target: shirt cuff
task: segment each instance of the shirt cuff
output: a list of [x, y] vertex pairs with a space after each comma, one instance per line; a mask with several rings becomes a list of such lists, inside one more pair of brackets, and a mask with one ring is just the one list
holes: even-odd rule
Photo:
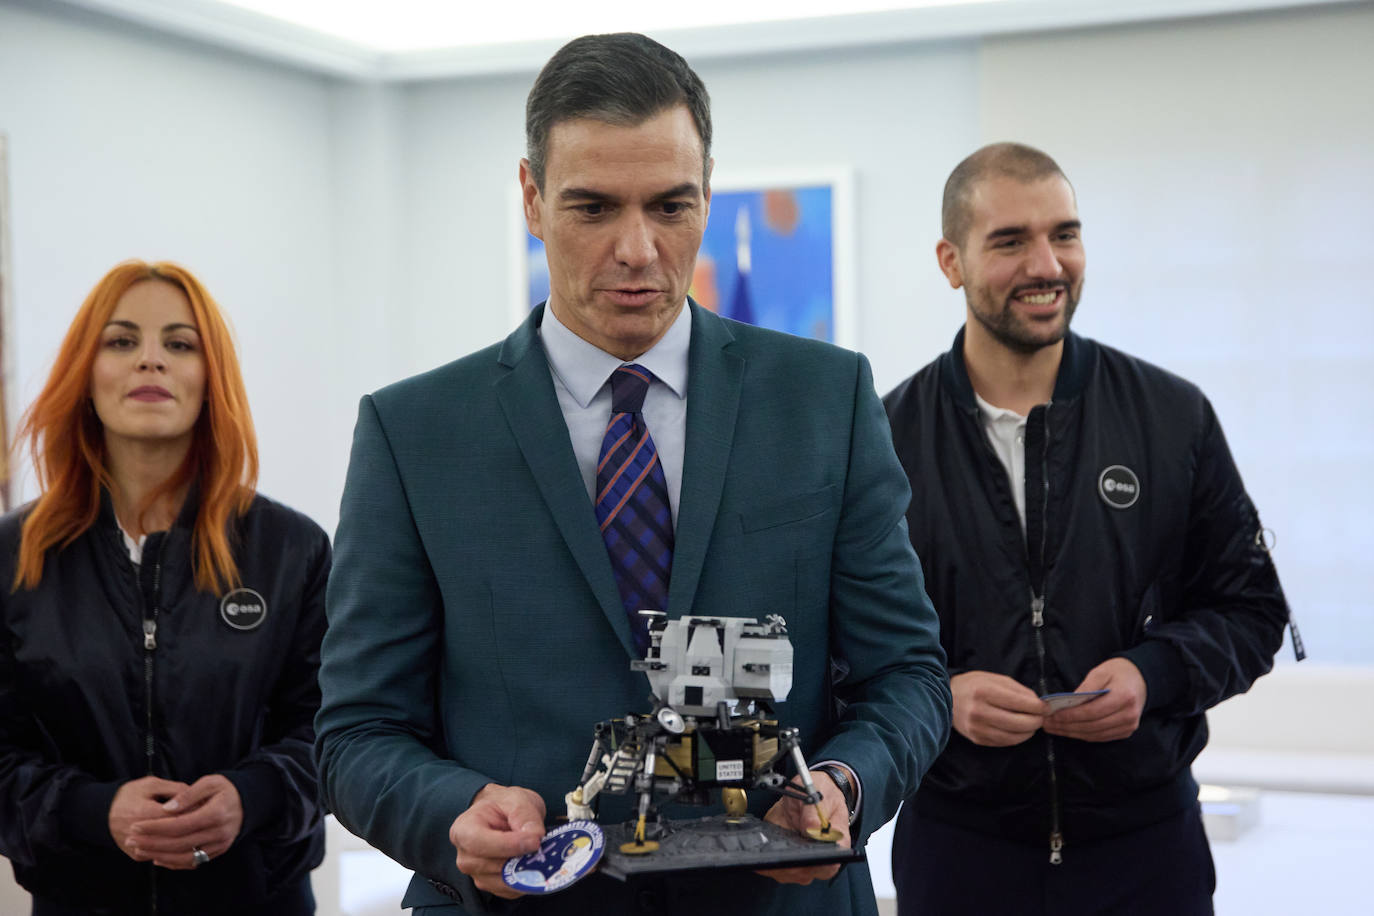
[[857, 774], [851, 766], [841, 761], [833, 759], [827, 759], [809, 764], [809, 768], [814, 770], [823, 765], [828, 765], [840, 767], [850, 775], [855, 794], [854, 807], [850, 817], [851, 823], [856, 822], [862, 810], [863, 791], [862, 783]]

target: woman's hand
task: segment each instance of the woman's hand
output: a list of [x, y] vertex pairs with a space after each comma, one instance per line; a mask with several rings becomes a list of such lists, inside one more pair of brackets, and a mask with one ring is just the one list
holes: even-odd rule
[[132, 823], [129, 854], [138, 861], [148, 861], [165, 868], [183, 870], [197, 867], [194, 853], [198, 848], [211, 860], [227, 851], [237, 838], [243, 823], [242, 803], [237, 790], [227, 778], [219, 774], [210, 774], [181, 789], [160, 805], [161, 814]]
[[170, 816], [163, 804], [189, 788], [185, 783], [166, 780], [151, 776], [146, 776], [121, 785], [114, 796], [108, 815], [109, 831], [116, 844], [124, 853], [137, 861], [149, 861], [151, 856], [137, 854], [133, 842], [133, 827], [138, 824]]

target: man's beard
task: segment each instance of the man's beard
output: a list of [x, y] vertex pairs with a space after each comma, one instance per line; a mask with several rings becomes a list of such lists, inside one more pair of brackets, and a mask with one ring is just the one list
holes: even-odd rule
[[[1072, 287], [1063, 282], [1046, 286], [1022, 286], [1013, 291], [1003, 303], [1000, 309], [993, 311], [976, 302], [970, 289], [966, 289], [966, 300], [973, 315], [995, 340], [1014, 352], [1029, 355], [1063, 340], [1078, 304], [1078, 297]], [[1061, 321], [1047, 333], [1044, 326], [1023, 319], [1016, 314], [1012, 301], [1018, 294], [1039, 289], [1044, 290], [1062, 289], [1066, 297]]]

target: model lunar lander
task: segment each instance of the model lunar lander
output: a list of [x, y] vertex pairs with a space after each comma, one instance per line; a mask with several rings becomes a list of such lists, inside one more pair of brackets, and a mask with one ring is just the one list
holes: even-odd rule
[[[650, 645], [645, 658], [631, 663], [632, 670], [646, 672], [652, 688], [653, 713], [598, 722], [591, 752], [577, 788], [565, 795], [569, 820], [595, 820], [594, 801], [602, 794], [638, 795], [637, 813], [632, 822], [607, 828], [607, 854], [601, 870], [617, 878], [641, 873], [730, 866], [759, 867], [849, 861], [863, 854], [836, 844], [843, 834], [830, 825], [801, 751], [797, 729], [780, 727], [770, 705], [785, 700], [792, 685], [792, 648], [783, 618], [770, 614], [763, 623], [747, 618], [689, 616], [669, 621], [662, 612], [641, 611], [649, 620]], [[747, 789], [762, 789], [816, 806], [820, 825], [804, 837], [747, 814]], [[657, 811], [656, 799], [699, 805], [710, 804], [718, 790], [726, 815], [683, 821], [665, 821]], [[788, 780], [779, 770], [785, 760], [792, 762], [801, 784]]]

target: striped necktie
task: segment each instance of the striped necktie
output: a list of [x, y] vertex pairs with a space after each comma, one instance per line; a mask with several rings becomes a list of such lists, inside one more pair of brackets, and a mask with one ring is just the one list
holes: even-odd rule
[[653, 375], [639, 365], [622, 365], [611, 375], [612, 415], [603, 440], [598, 461], [595, 510], [639, 655], [643, 655], [648, 646], [647, 624], [638, 614], [640, 609], [666, 610], [674, 538], [671, 512], [666, 482], [657, 452], [641, 413], [645, 397]]

